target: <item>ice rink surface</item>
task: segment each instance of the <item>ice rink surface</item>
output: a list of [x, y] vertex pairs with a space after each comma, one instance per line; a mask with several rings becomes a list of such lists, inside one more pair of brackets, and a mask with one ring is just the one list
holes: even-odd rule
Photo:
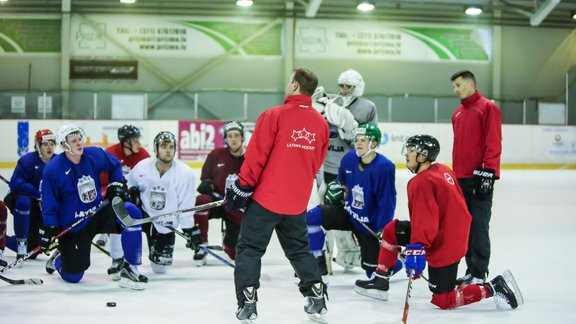
[[[511, 269], [523, 293], [525, 303], [516, 310], [500, 310], [491, 299], [449, 311], [439, 309], [429, 303], [431, 295], [424, 280], [414, 282], [408, 323], [476, 323], [485, 324], [508, 323], [576, 323], [576, 281], [574, 277], [576, 258], [571, 251], [576, 241], [576, 170], [502, 170], [502, 178], [496, 185], [491, 228], [492, 248], [491, 277]], [[183, 239], [177, 238], [174, 264], [166, 275], [154, 275], [150, 268], [145, 247], [141, 272], [149, 277], [149, 283], [145, 291], [134, 291], [120, 288], [106, 276], [106, 270], [112, 261], [105, 255], [93, 248], [91, 266], [79, 284], [66, 284], [57, 274], [49, 275], [44, 271], [46, 256], [42, 255], [36, 260], [26, 261], [22, 269], [10, 269], [4, 275], [11, 278], [41, 278], [45, 283], [40, 286], [12, 286], [0, 280], [0, 306], [2, 323], [133, 323], [240, 323], [235, 318], [236, 303], [233, 282], [233, 269], [209, 256], [207, 266], [196, 268], [192, 258], [193, 253], [185, 248]], [[366, 276], [359, 268], [345, 274], [341, 267], [334, 265], [335, 274], [329, 277], [328, 323], [353, 324], [399, 322], [402, 316], [407, 280], [401, 271], [391, 281], [388, 301], [380, 301], [357, 295], [353, 290], [355, 280]], [[312, 323], [303, 312], [304, 299], [298, 291], [291, 268], [274, 236], [263, 261], [263, 279], [259, 290], [258, 323]], [[412, 176], [407, 170], [398, 170], [396, 184], [398, 193], [397, 218], [407, 219], [406, 183]], [[211, 220], [210, 225], [210, 244], [221, 244], [220, 220]], [[15, 261], [15, 254], [7, 250], [4, 258], [9, 262]], [[4, 196], [8, 186], [0, 182], [0, 195]], [[12, 219], [9, 215], [7, 232], [12, 233]], [[8, 178], [12, 170], [2, 169], [0, 173]], [[118, 305], [113, 308], [105, 306], [111, 300]], [[460, 266], [461, 274], [464, 270], [464, 261]]]

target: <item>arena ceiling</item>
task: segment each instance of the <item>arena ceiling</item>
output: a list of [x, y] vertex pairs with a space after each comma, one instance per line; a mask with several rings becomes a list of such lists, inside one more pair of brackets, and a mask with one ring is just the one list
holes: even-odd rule
[[[254, 6], [247, 8], [236, 7], [235, 0], [139, 0], [134, 4], [128, 5], [120, 3], [119, 0], [9, 0], [0, 4], [0, 13], [57, 13], [68, 10], [73, 13], [134, 14], [211, 16], [276, 17], [316, 18], [325, 19], [370, 20], [397, 22], [419, 22], [498, 25], [572, 28], [576, 28], [576, 20], [571, 17], [576, 11], [576, 0], [406, 0], [373, 0], [376, 9], [369, 13], [363, 13], [356, 10], [357, 0], [254, 0]], [[480, 6], [484, 11], [481, 15], [474, 17], [464, 15], [465, 6]]]

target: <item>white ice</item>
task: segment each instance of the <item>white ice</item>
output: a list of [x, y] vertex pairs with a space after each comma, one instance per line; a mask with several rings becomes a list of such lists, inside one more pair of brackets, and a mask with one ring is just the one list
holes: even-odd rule
[[[513, 272], [526, 302], [516, 310], [501, 310], [489, 299], [453, 310], [441, 310], [429, 303], [431, 295], [424, 280], [417, 280], [414, 284], [408, 319], [408, 323], [478, 323], [485, 324], [508, 323], [576, 323], [576, 282], [575, 278], [576, 258], [572, 251], [576, 231], [576, 171], [564, 170], [502, 170], [502, 178], [496, 186], [491, 229], [492, 246], [491, 277], [509, 269]], [[10, 269], [3, 274], [11, 278], [41, 278], [45, 283], [40, 286], [12, 286], [0, 280], [0, 322], [8, 323], [238, 323], [234, 315], [236, 305], [233, 282], [233, 269], [210, 257], [206, 267], [195, 268], [191, 252], [184, 247], [184, 241], [178, 238], [174, 263], [168, 274], [156, 275], [151, 272], [145, 248], [144, 263], [139, 269], [150, 278], [145, 291], [133, 291], [120, 288], [106, 276], [106, 270], [110, 264], [110, 258], [95, 249], [92, 253], [92, 264], [79, 284], [64, 283], [57, 274], [49, 275], [44, 272], [45, 256], [25, 262], [22, 269]], [[380, 301], [357, 295], [353, 290], [355, 280], [366, 276], [358, 269], [346, 273], [336, 264], [335, 274], [329, 277], [328, 323], [360, 324], [384, 322], [401, 322], [407, 279], [398, 273], [391, 282], [388, 301]], [[266, 275], [258, 292], [258, 323], [311, 323], [303, 311], [304, 298], [299, 293], [293, 277], [293, 272], [274, 236], [263, 261], [262, 273]], [[405, 170], [397, 170], [398, 211], [398, 218], [407, 218], [406, 195], [406, 184], [412, 175]], [[220, 222], [213, 219], [210, 223], [210, 244], [220, 244]], [[15, 254], [7, 250], [4, 258], [9, 262], [15, 261]], [[7, 185], [0, 183], [0, 195], [4, 196]], [[115, 309], [105, 306], [110, 300], [117, 303]], [[12, 219], [9, 215], [8, 233], [12, 233]], [[10, 176], [10, 170], [0, 170], [4, 176]], [[463, 261], [460, 266], [461, 274], [464, 269]]]

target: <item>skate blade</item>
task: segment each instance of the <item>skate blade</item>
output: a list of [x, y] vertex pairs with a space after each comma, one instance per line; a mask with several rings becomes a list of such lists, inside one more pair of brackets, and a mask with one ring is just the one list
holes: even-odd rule
[[247, 319], [245, 320], [241, 320], [241, 323], [244, 324], [256, 324], [256, 320]]
[[121, 278], [119, 272], [115, 272], [117, 273], [108, 274], [108, 275], [112, 281], [119, 281]]
[[194, 260], [196, 265], [196, 267], [201, 267], [207, 264], [207, 262], [206, 257], [205, 257], [200, 260]]
[[370, 290], [358, 287], [354, 287], [354, 291], [360, 295], [384, 301], [388, 301], [388, 293], [387, 291], [383, 291], [372, 289], [370, 289]]
[[516, 298], [518, 306], [524, 304], [524, 299], [515, 279], [510, 270], [506, 270], [502, 275], [508, 285], [514, 292], [514, 294]]
[[144, 290], [146, 286], [146, 283], [142, 282], [135, 282], [131, 280], [125, 278], [121, 278], [119, 284], [120, 287], [123, 288], [128, 288], [134, 290]]
[[320, 323], [328, 323], [328, 322], [325, 315], [324, 314], [320, 314], [316, 313], [317, 314], [308, 314], [309, 319], [315, 322]]

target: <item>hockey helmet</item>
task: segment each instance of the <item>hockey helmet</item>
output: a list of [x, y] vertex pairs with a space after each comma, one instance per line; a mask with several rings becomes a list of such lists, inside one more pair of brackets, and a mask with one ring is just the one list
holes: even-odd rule
[[324, 199], [326, 205], [344, 206], [344, 202], [346, 190], [345, 186], [337, 180], [333, 180], [327, 184], [327, 188]]
[[404, 146], [403, 151], [403, 156], [408, 147], [415, 147], [417, 153], [422, 155], [426, 157], [429, 162], [435, 161], [440, 151], [440, 145], [438, 141], [435, 137], [428, 135], [414, 135], [407, 140]]
[[354, 136], [366, 136], [370, 137], [371, 141], [375, 141], [379, 144], [381, 140], [382, 136], [382, 134], [378, 126], [372, 123], [368, 123], [366, 124], [361, 124], [356, 128], [354, 132]]
[[176, 151], [177, 147], [177, 142], [175, 137], [174, 134], [168, 131], [162, 131], [158, 133], [154, 139], [154, 150], [157, 154], [159, 148], [162, 143], [167, 142], [171, 142], [174, 144], [174, 148]]
[[[67, 143], [67, 137], [72, 134], [76, 133], [80, 134], [82, 139], [84, 139], [84, 134], [83, 130], [76, 125], [74, 124], [65, 124], [58, 129], [56, 133], [56, 141], [59, 146], [65, 151], [68, 152], [69, 150], [69, 146]], [[67, 147], [63, 146], [66, 145]]]
[[348, 69], [340, 74], [338, 81], [338, 85], [345, 85], [354, 86], [354, 90], [351, 96], [358, 97], [363, 96], [365, 87], [365, 83], [360, 73], [352, 69]]
[[141, 133], [139, 129], [135, 126], [130, 124], [127, 124], [119, 128], [117, 133], [119, 142], [123, 143], [121, 142], [127, 141], [133, 138], [139, 138], [141, 137]]
[[230, 121], [224, 125], [224, 137], [226, 138], [227, 133], [230, 131], [235, 131], [233, 130], [239, 131], [242, 136], [244, 136], [244, 128], [242, 124], [240, 122], [236, 121]]
[[56, 142], [56, 138], [52, 131], [48, 129], [41, 129], [36, 132], [35, 137], [35, 149], [38, 151], [42, 143], [46, 142], [51, 141], [54, 143]]

